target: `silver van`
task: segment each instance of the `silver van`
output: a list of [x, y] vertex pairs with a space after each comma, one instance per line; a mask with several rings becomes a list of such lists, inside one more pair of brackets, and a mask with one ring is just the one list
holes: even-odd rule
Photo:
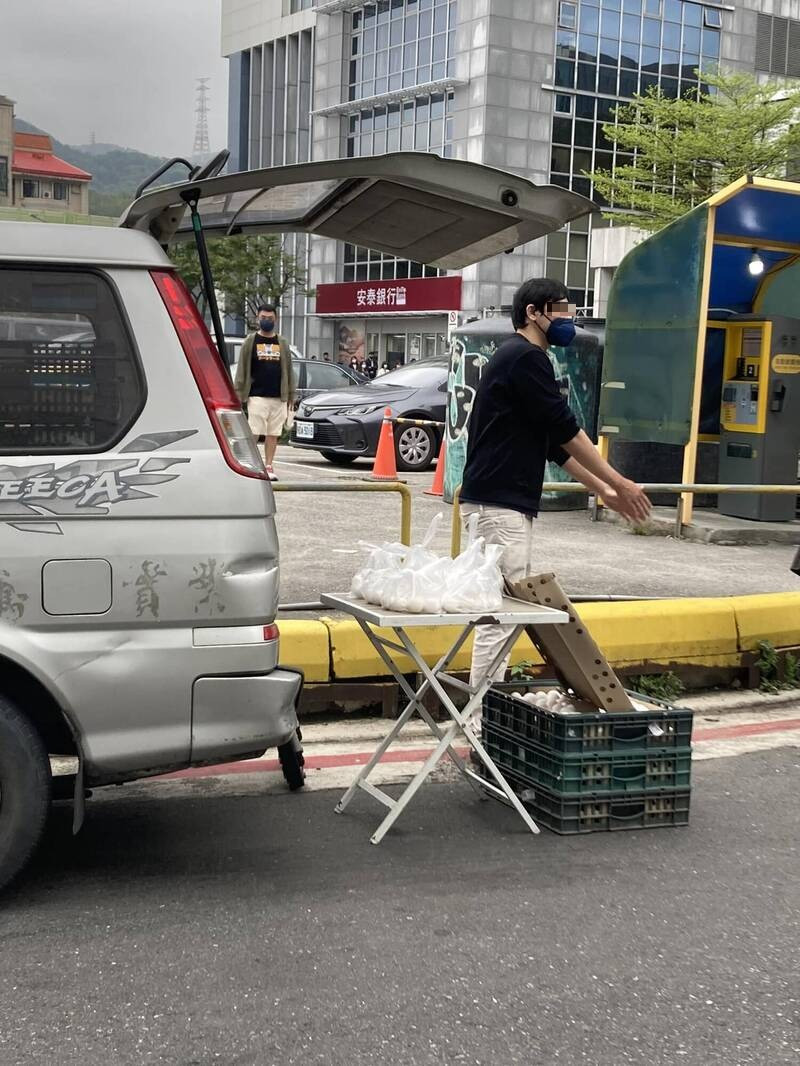
[[82, 821], [85, 789], [198, 765], [245, 758], [294, 742], [301, 674], [279, 667], [278, 597], [279, 573], [274, 500], [259, 452], [231, 386], [218, 314], [215, 345], [164, 249], [174, 238], [204, 240], [203, 233], [312, 231], [443, 267], [459, 267], [541, 236], [589, 210], [588, 200], [479, 165], [415, 153], [367, 159], [337, 160], [224, 176], [201, 176], [140, 195], [115, 229], [0, 221], [0, 886], [19, 872], [38, 844], [53, 797], [73, 798], [75, 829]]

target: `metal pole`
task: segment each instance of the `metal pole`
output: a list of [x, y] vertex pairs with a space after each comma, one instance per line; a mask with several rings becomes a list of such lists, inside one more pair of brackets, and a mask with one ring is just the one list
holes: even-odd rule
[[451, 557], [455, 558], [460, 554], [461, 548], [461, 517], [460, 504], [461, 486], [459, 485], [455, 490], [453, 500], [453, 510], [451, 532]]
[[408, 486], [399, 482], [313, 481], [315, 482], [277, 482], [272, 485], [273, 492], [397, 492], [401, 498], [401, 543], [411, 546], [411, 518], [412, 496]]
[[674, 533], [676, 539], [681, 539], [682, 535], [682, 531], [684, 511], [684, 496], [679, 494], [676, 498], [676, 507], [675, 528]]
[[183, 198], [190, 208], [193, 231], [205, 290], [220, 358], [230, 376], [230, 369], [225, 345], [224, 334], [219, 312], [205, 237], [198, 209], [198, 199], [196, 193], [186, 193]]
[[[678, 495], [680, 500], [679, 508], [676, 517], [676, 537], [682, 537], [682, 526], [687, 520], [686, 508], [680, 494], [729, 494], [733, 493], [792, 494], [800, 495], [800, 485], [729, 485], [666, 483], [646, 483], [639, 486], [647, 493], [666, 493]], [[455, 558], [461, 551], [460, 485], [454, 492], [451, 537], [451, 555]], [[542, 492], [567, 493], [581, 493], [591, 497], [594, 491], [581, 484], [569, 482], [545, 483], [542, 487]], [[592, 519], [596, 521], [597, 511], [597, 496], [594, 500], [595, 506], [591, 507]]]
[[[741, 493], [764, 494], [795, 494], [800, 496], [800, 483], [792, 485], [725, 484], [689, 483], [641, 483], [639, 487], [647, 493], [692, 494], [722, 494]], [[542, 492], [582, 493], [588, 495], [593, 491], [578, 483], [565, 482], [543, 483]]]

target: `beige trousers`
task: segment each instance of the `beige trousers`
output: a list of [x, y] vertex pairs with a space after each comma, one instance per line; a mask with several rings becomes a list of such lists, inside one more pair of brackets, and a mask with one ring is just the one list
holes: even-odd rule
[[[501, 545], [504, 550], [499, 562], [500, 569], [508, 583], [513, 583], [531, 575], [532, 569], [533, 519], [517, 511], [475, 504], [465, 503], [462, 508], [462, 514], [465, 520], [477, 513], [477, 535], [483, 538], [487, 544]], [[484, 674], [511, 631], [511, 627], [483, 625], [476, 627], [472, 657], [470, 684], [475, 685]], [[491, 676], [493, 681], [504, 681], [510, 659], [509, 654]]]

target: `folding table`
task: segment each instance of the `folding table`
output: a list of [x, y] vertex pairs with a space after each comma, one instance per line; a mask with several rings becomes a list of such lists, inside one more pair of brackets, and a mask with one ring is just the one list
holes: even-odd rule
[[[569, 623], [569, 612], [506, 597], [498, 611], [455, 614], [413, 614], [385, 610], [346, 595], [324, 594], [320, 598], [324, 605], [353, 616], [408, 698], [405, 709], [335, 808], [337, 813], [344, 811], [359, 788], [389, 808], [389, 812], [371, 838], [372, 844], [378, 844], [443, 757], [447, 755], [483, 800], [485, 790], [512, 805], [532, 832], [538, 833], [539, 829], [485, 749], [472, 727], [471, 720], [481, 709], [483, 697], [491, 685], [494, 673], [526, 627]], [[399, 797], [395, 799], [369, 782], [368, 778], [416, 710], [439, 742]], [[474, 687], [448, 673], [448, 667], [477, 625], [498, 624], [511, 626], [509, 633], [485, 674]], [[458, 626], [459, 633], [450, 647], [431, 668], [409, 634], [417, 627]], [[455, 749], [455, 741], [464, 738], [495, 782], [473, 772]], [[390, 652], [408, 655], [423, 679], [422, 684], [414, 691]], [[451, 721], [438, 724], [421, 701], [431, 690]], [[459, 712], [447, 689], [465, 692], [468, 696], [466, 705]], [[392, 639], [379, 630], [391, 630], [397, 639]]]

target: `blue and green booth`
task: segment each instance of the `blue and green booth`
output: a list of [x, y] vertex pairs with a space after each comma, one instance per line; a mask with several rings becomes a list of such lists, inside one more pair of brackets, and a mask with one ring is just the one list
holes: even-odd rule
[[[682, 449], [681, 484], [696, 483], [698, 446], [711, 444], [718, 453], [716, 485], [795, 484], [800, 443], [800, 183], [749, 177], [733, 183], [629, 252], [615, 273], [609, 295], [599, 412], [599, 448], [614, 459], [613, 441], [664, 444]], [[796, 500], [793, 495], [719, 494], [718, 510], [723, 513], [758, 520], [790, 521], [795, 515]], [[684, 521], [692, 519], [692, 495], [684, 497]]]

